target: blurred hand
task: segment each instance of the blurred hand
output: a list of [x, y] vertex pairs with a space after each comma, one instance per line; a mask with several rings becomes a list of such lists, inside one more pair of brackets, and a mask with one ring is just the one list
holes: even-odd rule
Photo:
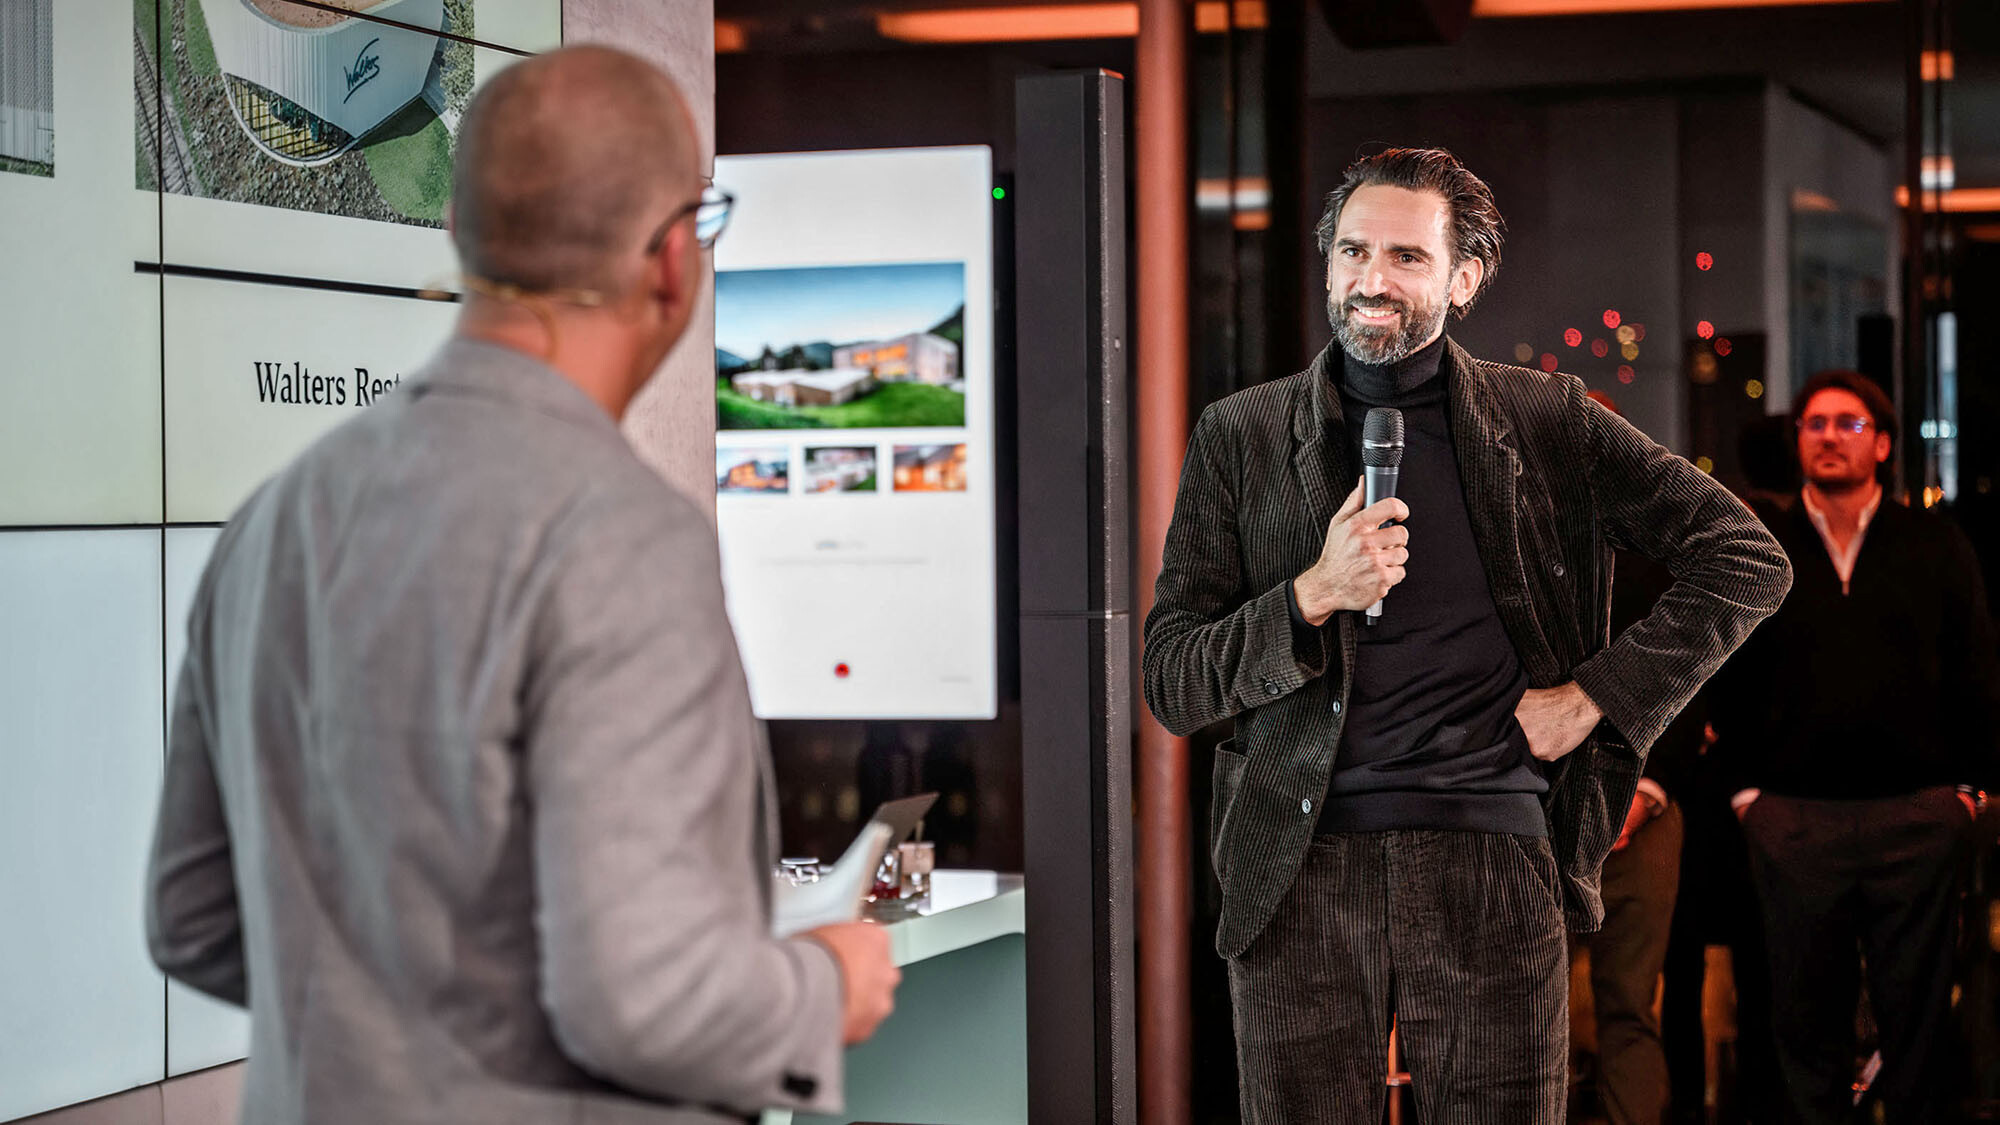
[[1336, 611], [1366, 609], [1404, 579], [1408, 557], [1409, 531], [1398, 524], [1382, 527], [1385, 522], [1406, 520], [1410, 513], [1405, 502], [1392, 496], [1363, 509], [1364, 487], [1358, 483], [1329, 523], [1320, 559], [1294, 580], [1294, 595], [1302, 615], [1314, 625], [1321, 624]]
[[1602, 718], [1602, 712], [1574, 682], [1553, 689], [1528, 689], [1517, 707], [1515, 717], [1525, 732], [1532, 755], [1543, 762], [1553, 762], [1573, 751], [1590, 733]]
[[1616, 853], [1629, 845], [1635, 832], [1656, 816], [1656, 808], [1648, 797], [1641, 794], [1635, 796], [1629, 808], [1622, 830], [1611, 850]]
[[893, 1010], [895, 989], [900, 981], [900, 971], [892, 962], [889, 934], [883, 927], [865, 922], [854, 922], [826, 926], [808, 931], [803, 936], [819, 942], [832, 952], [841, 969], [844, 1006], [842, 1028], [843, 1043], [850, 1046], [865, 1041]]

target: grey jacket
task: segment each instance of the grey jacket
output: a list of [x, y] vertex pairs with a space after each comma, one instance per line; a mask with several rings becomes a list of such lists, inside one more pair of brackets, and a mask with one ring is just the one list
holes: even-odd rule
[[[1548, 768], [1544, 802], [1569, 926], [1594, 931], [1602, 922], [1599, 874], [1637, 786], [1646, 750], [1723, 659], [1781, 602], [1790, 584], [1789, 561], [1753, 514], [1712, 479], [1587, 398], [1578, 379], [1474, 360], [1452, 342], [1445, 357], [1452, 437], [1473, 530], [1498, 612], [1534, 688], [1577, 682], [1607, 717], [1580, 747]], [[1327, 371], [1340, 355], [1329, 348], [1302, 373], [1242, 391], [1205, 409], [1192, 434], [1145, 634], [1143, 676], [1148, 704], [1165, 727], [1180, 734], [1232, 717], [1236, 736], [1215, 755], [1210, 851], [1225, 894], [1216, 945], [1224, 957], [1239, 956], [1265, 927], [1298, 872], [1333, 768], [1357, 652], [1354, 613], [1337, 613], [1306, 651], [1296, 651], [1285, 586], [1319, 557], [1330, 520], [1358, 476], [1348, 457], [1340, 400]], [[1610, 641], [1609, 606], [1613, 548], [1632, 549], [1668, 565], [1677, 580], [1649, 617]]]
[[398, 392], [327, 435], [245, 503], [221, 536], [194, 600], [170, 726], [166, 778], [145, 903], [153, 959], [172, 977], [252, 1012], [244, 1122], [619, 1122], [684, 1125], [745, 1117], [766, 1105], [829, 1110], [840, 1101], [839, 968], [823, 946], [769, 937], [769, 873], [776, 825], [770, 768], [723, 606], [716, 539], [705, 518], [637, 459], [608, 415], [548, 366], [494, 345], [456, 340]]

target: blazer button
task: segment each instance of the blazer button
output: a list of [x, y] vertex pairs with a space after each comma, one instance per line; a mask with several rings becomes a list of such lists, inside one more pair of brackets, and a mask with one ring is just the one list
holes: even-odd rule
[[1268, 696], [1275, 697], [1281, 694], [1281, 688], [1275, 681], [1267, 680], [1264, 683], [1264, 688]]
[[1559, 578], [1564, 577], [1566, 573], [1565, 567], [1561, 563], [1557, 563], [1552, 566], [1552, 571], [1555, 576]]
[[1332, 712], [1336, 715], [1340, 714], [1344, 708], [1340, 700], [1336, 700], [1332, 702], [1331, 707]]
[[1308, 815], [1312, 814], [1313, 804], [1310, 798], [1306, 798], [1301, 800], [1301, 812]]

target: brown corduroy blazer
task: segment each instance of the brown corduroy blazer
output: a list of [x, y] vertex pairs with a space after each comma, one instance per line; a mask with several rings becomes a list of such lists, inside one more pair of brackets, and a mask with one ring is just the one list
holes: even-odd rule
[[[1545, 808], [1569, 927], [1590, 932], [1602, 922], [1599, 874], [1637, 786], [1646, 750], [1702, 683], [1785, 596], [1792, 576], [1786, 555], [1753, 514], [1714, 480], [1588, 398], [1580, 379], [1480, 361], [1448, 342], [1446, 368], [1452, 436], [1472, 527], [1498, 612], [1534, 688], [1577, 682], [1607, 717], [1581, 746], [1546, 769]], [[1177, 734], [1234, 718], [1234, 737], [1216, 752], [1210, 845], [1224, 897], [1216, 948], [1226, 958], [1240, 955], [1264, 928], [1297, 874], [1334, 767], [1356, 658], [1355, 613], [1336, 613], [1310, 651], [1295, 651], [1285, 586], [1318, 559], [1330, 520], [1359, 474], [1348, 458], [1340, 398], [1327, 372], [1340, 353], [1331, 347], [1299, 374], [1248, 389], [1207, 407], [1193, 430], [1144, 637], [1143, 674], [1147, 703], [1162, 724]], [[1612, 641], [1608, 633], [1613, 551], [1622, 547], [1666, 564], [1677, 580], [1649, 616]]]

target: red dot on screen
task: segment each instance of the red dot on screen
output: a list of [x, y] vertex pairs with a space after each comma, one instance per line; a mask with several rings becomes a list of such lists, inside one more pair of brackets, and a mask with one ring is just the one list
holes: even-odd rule
[[1546, 372], [1552, 373], [1556, 371], [1558, 366], [1558, 361], [1555, 355], [1548, 353], [1544, 353], [1540, 358], [1540, 368]]
[[1715, 330], [1711, 322], [1704, 320], [1698, 323], [1696, 327], [1696, 333], [1698, 337], [1705, 340], [1710, 339], [1714, 336]]
[[851, 672], [848, 663], [843, 662], [836, 664], [834, 671], [837, 678], [847, 678]]
[[1601, 358], [1607, 356], [1609, 350], [1609, 346], [1607, 341], [1603, 339], [1596, 339], [1592, 341], [1591, 350], [1594, 356]]
[[1695, 263], [1698, 270], [1707, 271], [1711, 269], [1714, 263], [1712, 255], [1707, 252], [1701, 252], [1696, 255]]
[[1582, 335], [1579, 329], [1573, 328], [1568, 328], [1564, 334], [1564, 340], [1567, 346], [1576, 347], [1580, 345], [1582, 341]]
[[1603, 315], [1603, 323], [1607, 329], [1616, 329], [1621, 322], [1621, 315], [1616, 309], [1607, 309]]

